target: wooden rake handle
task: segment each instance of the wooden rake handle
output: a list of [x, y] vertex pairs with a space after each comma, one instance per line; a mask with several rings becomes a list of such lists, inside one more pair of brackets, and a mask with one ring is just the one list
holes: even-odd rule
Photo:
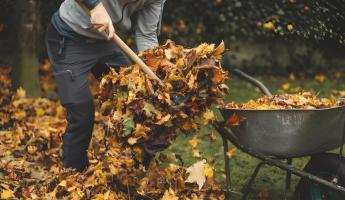
[[[151, 78], [158, 81], [161, 86], [164, 87], [164, 84], [150, 68], [140, 59], [138, 55], [134, 53], [132, 49], [128, 47], [128, 45], [115, 33], [113, 41], [117, 44], [120, 48], [134, 63], [138, 64], [141, 69]], [[82, 0], [76, 0], [77, 3], [82, 7], [84, 11], [90, 15], [90, 11], [89, 10], [81, 1]]]
[[131, 60], [140, 66], [140, 67], [149, 77], [158, 81], [160, 85], [164, 87], [164, 84], [150, 68], [140, 59], [138, 55], [133, 52], [131, 48], [130, 49], [123, 40], [115, 33], [114, 38], [113, 40]]

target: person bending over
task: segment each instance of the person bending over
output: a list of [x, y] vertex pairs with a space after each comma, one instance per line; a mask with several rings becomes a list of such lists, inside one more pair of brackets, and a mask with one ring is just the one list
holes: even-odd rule
[[163, 8], [165, 0], [65, 0], [61, 5], [59, 9], [52, 17], [51, 22], [48, 26], [46, 36], [46, 45], [49, 59], [52, 64], [54, 78], [57, 84], [58, 93], [61, 104], [65, 107], [66, 111], [67, 125], [63, 138], [62, 157], [63, 166], [67, 168], [73, 168], [79, 171], [84, 170], [88, 165], [87, 151], [92, 135], [94, 120], [94, 102], [89, 87], [88, 76], [90, 72], [98, 79], [104, 74], [109, 72], [109, 66], [119, 67], [132, 65], [130, 61], [112, 40], [115, 33], [115, 28], [126, 30], [134, 30], [136, 43], [138, 51], [142, 51], [159, 46], [157, 36], [160, 29]]

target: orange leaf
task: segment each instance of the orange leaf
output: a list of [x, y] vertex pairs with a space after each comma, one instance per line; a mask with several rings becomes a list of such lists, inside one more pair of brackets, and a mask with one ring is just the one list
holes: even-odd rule
[[238, 126], [246, 119], [242, 117], [240, 117], [234, 113], [226, 122], [227, 127], [228, 125], [233, 126]]

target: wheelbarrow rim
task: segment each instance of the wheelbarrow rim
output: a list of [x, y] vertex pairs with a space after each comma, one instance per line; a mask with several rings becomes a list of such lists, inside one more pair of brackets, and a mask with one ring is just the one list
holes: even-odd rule
[[232, 108], [228, 108], [224, 107], [220, 108], [221, 111], [224, 110], [244, 111], [259, 112], [263, 111], [268, 112], [288, 112], [297, 111], [301, 111], [306, 112], [304, 111], [311, 112], [320, 111], [336, 109], [345, 108], [345, 106], [334, 106], [336, 107], [324, 108], [306, 109], [250, 109]]

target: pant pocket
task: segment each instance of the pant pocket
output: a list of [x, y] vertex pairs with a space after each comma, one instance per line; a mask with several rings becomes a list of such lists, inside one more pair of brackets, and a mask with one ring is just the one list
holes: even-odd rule
[[54, 72], [53, 75], [55, 79], [57, 86], [58, 93], [60, 100], [61, 104], [65, 105], [66, 104], [71, 103], [73, 100], [73, 89], [72, 85], [74, 84], [74, 80], [72, 71], [70, 70], [66, 70], [62, 71]]
[[65, 43], [64, 38], [57, 38], [55, 39], [48, 39], [46, 40], [46, 44], [48, 56], [50, 60], [53, 65], [60, 63], [65, 57], [64, 53], [64, 49]]

